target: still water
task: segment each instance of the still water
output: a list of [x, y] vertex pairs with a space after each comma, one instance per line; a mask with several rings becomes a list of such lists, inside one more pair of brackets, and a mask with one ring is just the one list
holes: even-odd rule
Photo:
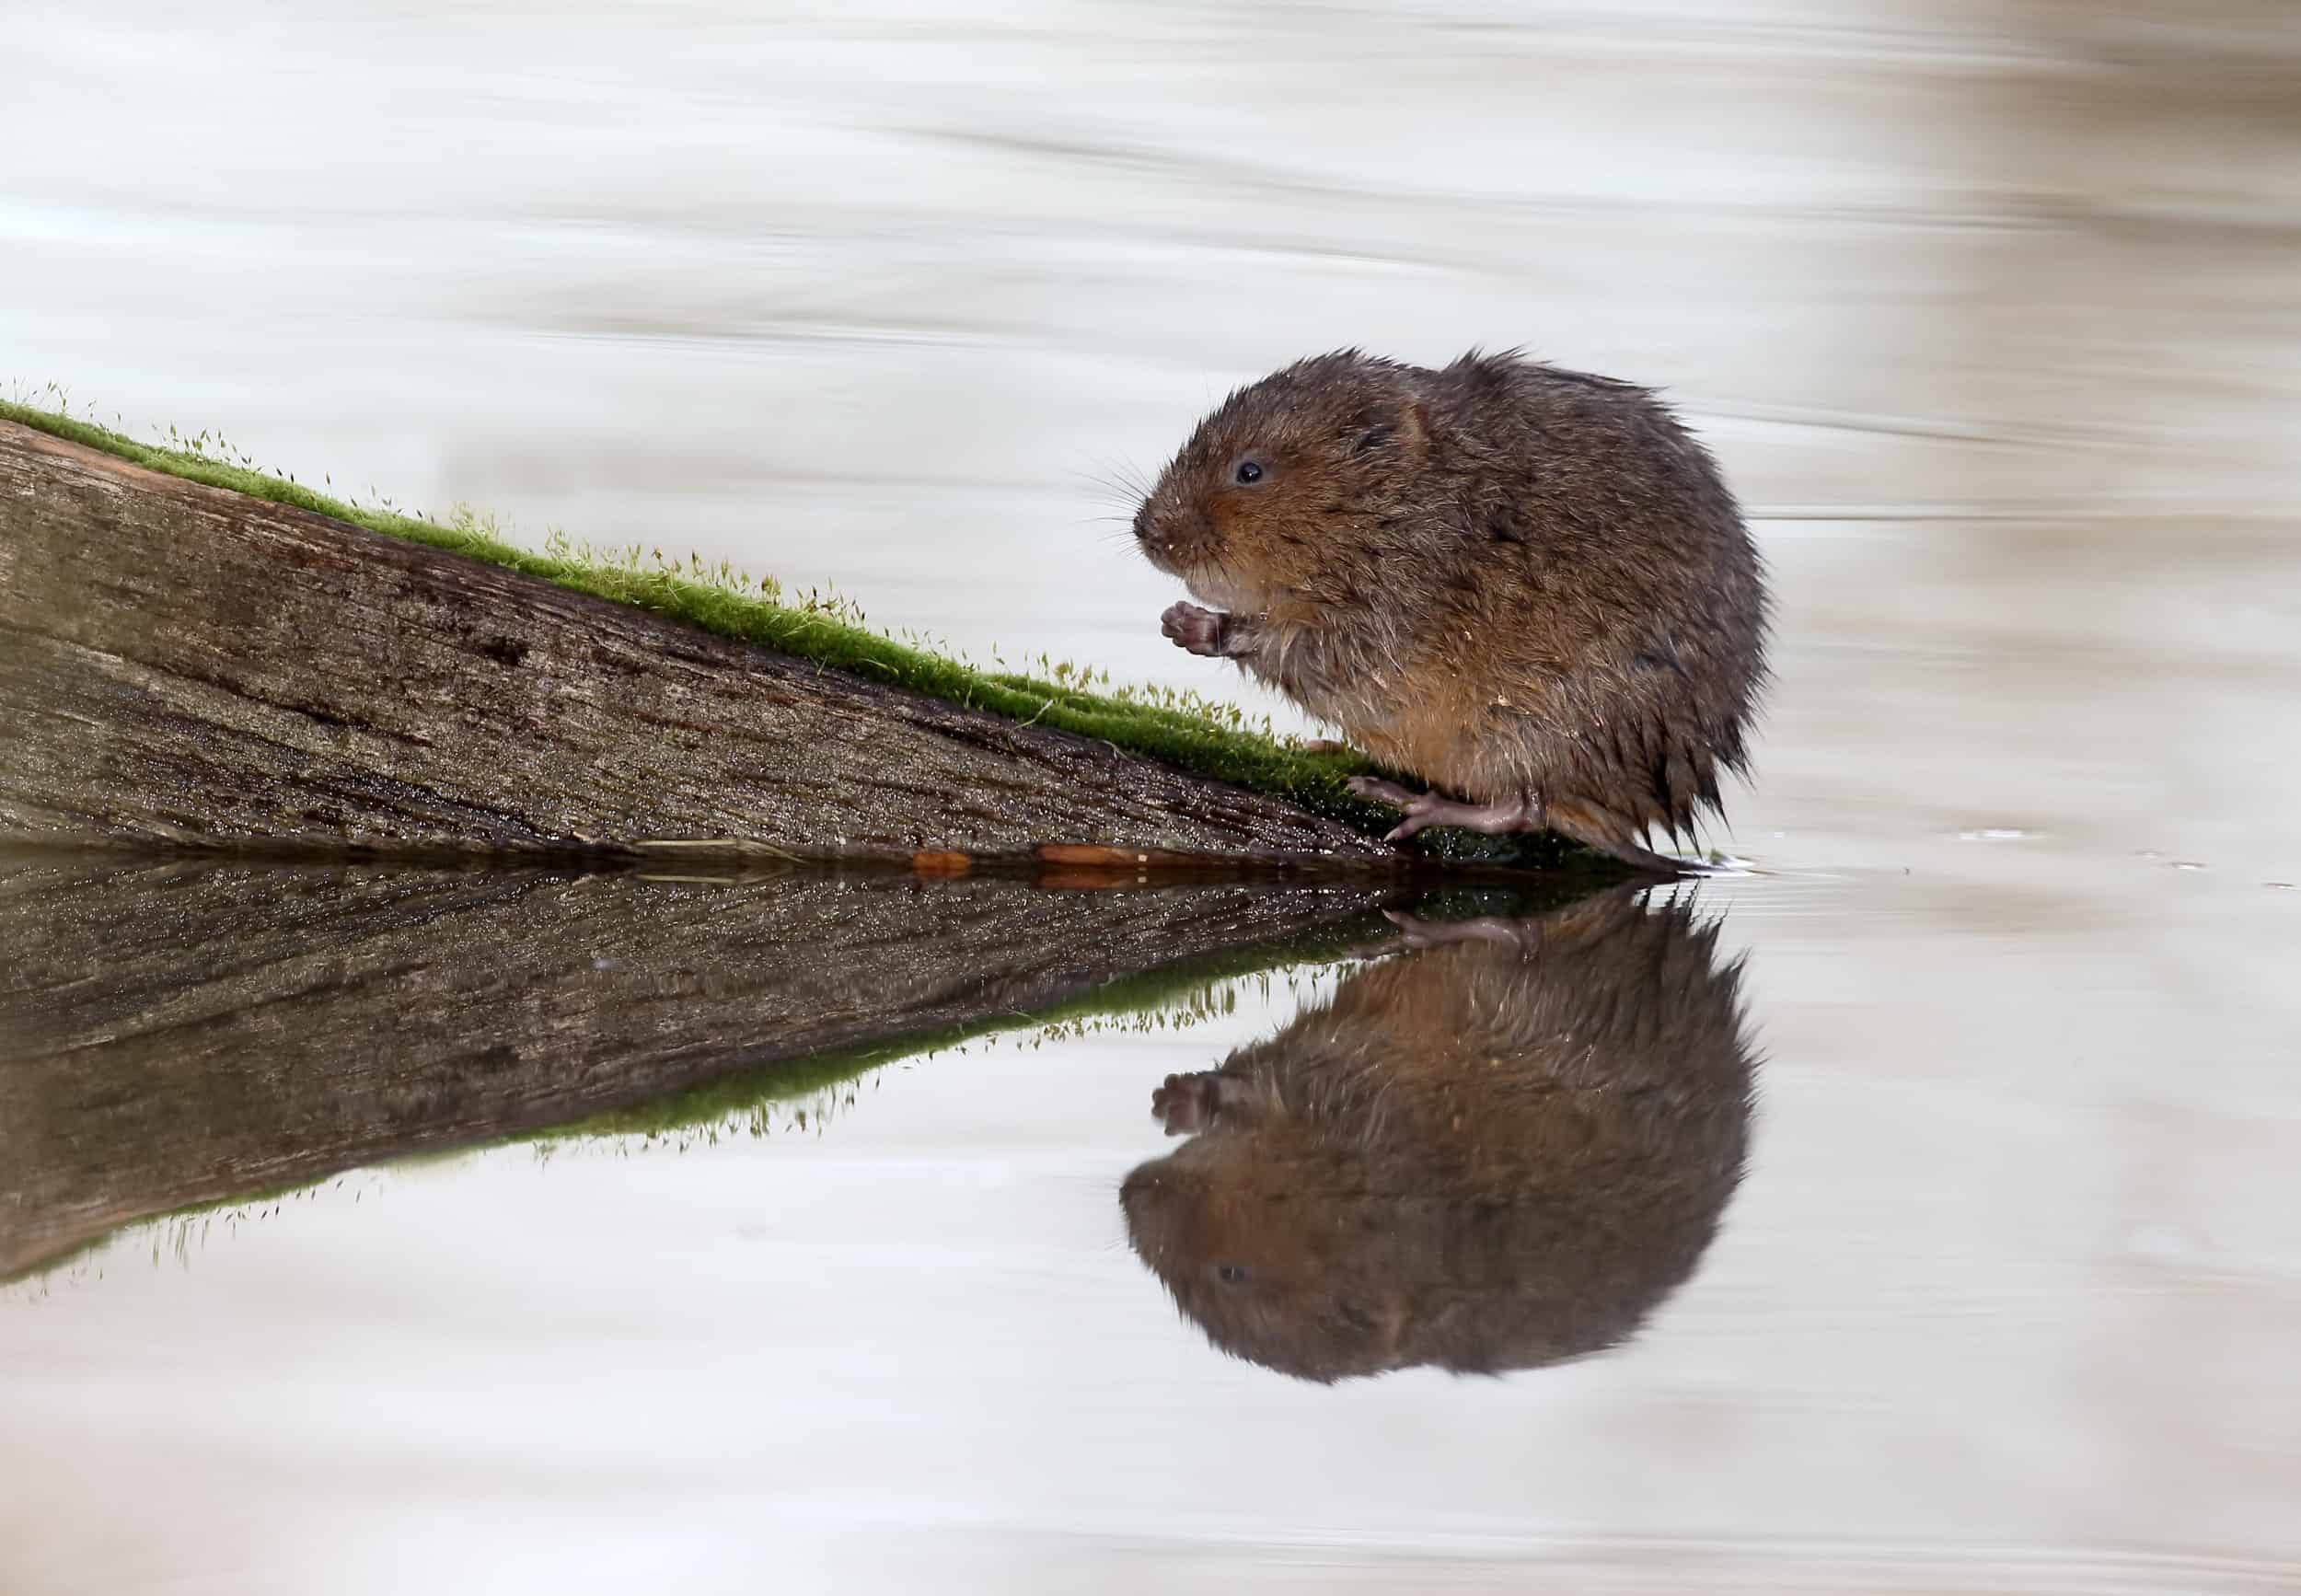
[[[852, 595], [883, 624], [1262, 700], [1157, 635], [1169, 586], [1123, 546], [1101, 478], [1153, 465], [1230, 383], [1347, 341], [1426, 361], [1495, 343], [1666, 386], [1747, 500], [1780, 597], [1775, 694], [1728, 844], [1754, 868], [1629, 907], [1503, 906], [1490, 935], [1416, 946], [1372, 904], [991, 885], [59, 873], [52, 860], [1, 871], [0, 1234], [21, 1278], [0, 1290], [0, 1590], [2252, 1590], [2301, 1589], [2301, 40], [2285, 7], [1916, 4], [898, 6], [27, 6], [0, 120], [0, 375], [129, 427], [217, 428], [268, 466], [409, 505], [480, 504], [526, 530], [695, 549]], [[838, 1048], [960, 1023], [986, 989], [1023, 1015], [1174, 958], [1197, 973], [1116, 1016], [974, 1038], [705, 1116], [645, 1111], [799, 1035]], [[1552, 1217], [1526, 1234], [1444, 1199], [1474, 1178]], [[1352, 1290], [1238, 1304], [1313, 1255]], [[1363, 1092], [1367, 1036], [1399, 1035], [1407, 1069], [1386, 1100]], [[1149, 1200], [1129, 1173], [1170, 1157], [1205, 1167]], [[1252, 1226], [1192, 1220], [1219, 1175]], [[1559, 1005], [1613, 992], [1620, 1034]]]

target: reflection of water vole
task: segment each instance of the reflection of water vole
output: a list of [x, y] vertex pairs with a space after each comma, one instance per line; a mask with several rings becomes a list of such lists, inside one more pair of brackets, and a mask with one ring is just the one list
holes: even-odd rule
[[1128, 1174], [1120, 1194], [1133, 1246], [1219, 1347], [1285, 1372], [1322, 1382], [1427, 1363], [1466, 1373], [1539, 1366], [1616, 1344], [1694, 1268], [1740, 1175], [1752, 1072], [1739, 997], [1740, 963], [1717, 964], [1714, 931], [1679, 905], [1648, 907], [1616, 893], [1540, 919], [1482, 923], [1418, 952], [1366, 966], [1276, 1036], [1235, 1051], [1216, 1072], [1171, 1079], [1153, 1102], [1172, 1129], [1197, 1129], [1191, 1141]]
[[1198, 426], [1146, 498], [1133, 526], [1146, 555], [1224, 614], [1178, 603], [1165, 613], [1166, 634], [1192, 653], [1233, 658], [1382, 760], [1469, 803], [1363, 778], [1356, 790], [1405, 809], [1393, 838], [1435, 823], [1500, 832], [1552, 828], [1648, 867], [1667, 865], [1638, 841], [1650, 827], [1677, 834], [1719, 803], [1718, 774], [1744, 767], [1744, 728], [1763, 674], [1764, 592], [1759, 561], [1735, 503], [1708, 456], [1647, 389], [1511, 356], [1468, 356], [1437, 371], [1349, 352], [1302, 361], [1233, 394]]

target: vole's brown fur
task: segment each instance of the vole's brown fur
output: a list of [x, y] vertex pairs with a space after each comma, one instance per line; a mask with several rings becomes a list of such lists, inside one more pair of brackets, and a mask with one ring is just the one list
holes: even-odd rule
[[1274, 1038], [1237, 1050], [1213, 1073], [1171, 1079], [1153, 1102], [1171, 1128], [1199, 1130], [1174, 1153], [1135, 1169], [1121, 1187], [1132, 1245], [1219, 1347], [1289, 1374], [1324, 1382], [1423, 1363], [1468, 1373], [1539, 1366], [1618, 1343], [1694, 1268], [1739, 1179], [1745, 1151], [1752, 1070], [1739, 996], [1740, 962], [1719, 966], [1711, 929], [1677, 906], [1649, 909], [1615, 893], [1543, 919], [1473, 926], [1503, 937], [1447, 942], [1364, 968]]
[[1647, 389], [1509, 355], [1469, 355], [1439, 371], [1346, 352], [1303, 361], [1234, 393], [1201, 423], [1148, 494], [1133, 523], [1145, 553], [1222, 614], [1178, 604], [1166, 615], [1166, 631], [1192, 652], [1233, 657], [1382, 761], [1469, 803], [1367, 781], [1361, 790], [1407, 809], [1396, 836], [1444, 822], [1493, 830], [1552, 828], [1648, 866], [1661, 862], [1639, 843], [1651, 827], [1677, 836], [1719, 802], [1718, 773], [1744, 769], [1746, 727], [1762, 681], [1766, 602], [1760, 560], [1712, 459]]

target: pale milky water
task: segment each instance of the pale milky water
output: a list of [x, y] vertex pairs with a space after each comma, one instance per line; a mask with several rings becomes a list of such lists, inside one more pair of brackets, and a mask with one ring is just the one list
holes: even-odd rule
[[689, 549], [850, 593], [884, 623], [1228, 693], [1236, 683], [1158, 638], [1169, 584], [1134, 559], [1093, 475], [1151, 468], [1226, 387], [1297, 353], [1351, 341], [1428, 361], [1483, 341], [1667, 386], [1749, 502], [1780, 595], [1776, 688], [1728, 844], [1763, 873], [1710, 883], [1766, 1055], [1751, 1171], [1698, 1274], [1625, 1349], [1496, 1382], [1416, 1372], [1320, 1390], [1214, 1354], [1122, 1244], [1116, 1181], [1160, 1145], [1149, 1089], [1285, 1022], [1286, 989], [1193, 1031], [984, 1047], [885, 1071], [814, 1129], [688, 1148], [524, 1149], [372, 1173], [187, 1238], [150, 1228], [0, 1296], [0, 1590], [2261, 1590], [2301, 1588], [2301, 30], [2283, 6], [960, 6], [746, 13], [730, 6], [17, 7], [0, 119], [0, 372], [126, 422], [218, 428], [269, 466], [434, 509], [463, 499], [541, 531]]

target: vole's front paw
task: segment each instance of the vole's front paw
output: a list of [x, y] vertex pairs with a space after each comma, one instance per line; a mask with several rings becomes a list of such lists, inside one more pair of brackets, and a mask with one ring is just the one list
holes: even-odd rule
[[1168, 608], [1161, 617], [1163, 634], [1187, 651], [1202, 656], [1220, 656], [1225, 616], [1186, 602], [1178, 602]]
[[1168, 1075], [1162, 1086], [1152, 1092], [1153, 1116], [1161, 1120], [1168, 1135], [1186, 1134], [1203, 1129], [1216, 1108], [1218, 1076], [1214, 1071]]

